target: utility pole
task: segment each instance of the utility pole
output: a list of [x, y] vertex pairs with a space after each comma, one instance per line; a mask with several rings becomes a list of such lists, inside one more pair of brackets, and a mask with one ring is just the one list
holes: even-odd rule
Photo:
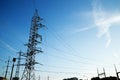
[[97, 74], [99, 78], [99, 71], [97, 67]]
[[49, 75], [47, 79], [48, 80], [49, 80]]
[[41, 28], [46, 27], [41, 23], [42, 19], [42, 18], [39, 17], [37, 9], [36, 8], [34, 16], [32, 18], [30, 32], [28, 43], [26, 44], [27, 48], [27, 53], [24, 55], [26, 59], [25, 63], [25, 67], [22, 75], [21, 80], [35, 80], [35, 76], [34, 69], [35, 64], [37, 64], [39, 63], [35, 61], [35, 55], [38, 53], [42, 53], [43, 52], [41, 48], [41, 45], [39, 45], [39, 47], [38, 49], [38, 44], [40, 44], [42, 43], [42, 35], [38, 34], [38, 29]]
[[105, 69], [103, 67], [103, 73], [99, 73], [98, 69], [97, 68], [98, 77], [101, 77], [99, 76], [104, 75], [105, 79], [106, 77]]
[[21, 51], [17, 53], [19, 54], [18, 58], [15, 58], [19, 61], [17, 61], [17, 65], [15, 75], [16, 76], [12, 79], [15, 80], [19, 80], [19, 75], [20, 65], [22, 52]]
[[106, 75], [104, 67], [103, 69], [103, 73], [106, 79]]
[[16, 58], [13, 58], [13, 63], [11, 72], [10, 79], [11, 80], [12, 80], [13, 71], [14, 67], [14, 64], [16, 60]]
[[10, 62], [10, 57], [7, 62], [7, 64], [5, 74], [5, 79], [6, 79], [8, 71], [9, 64]]
[[37, 80], [40, 80], [40, 76], [39, 74], [39, 79]]
[[117, 72], [117, 69], [115, 64], [114, 63], [115, 72], [116, 70], [117, 80], [119, 80], [119, 75], [118, 75], [120, 72]]

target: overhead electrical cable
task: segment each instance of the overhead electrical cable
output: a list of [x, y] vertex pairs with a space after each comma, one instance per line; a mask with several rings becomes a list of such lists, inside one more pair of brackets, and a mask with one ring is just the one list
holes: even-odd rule
[[[45, 65], [44, 63], [43, 67], [46, 68], [44, 67], [52, 68], [65, 69], [73, 69], [84, 70], [88, 70], [88, 69], [84, 67], [81, 69], [80, 67], [76, 66], [76, 67], [64, 66], [59, 66], [49, 65]], [[42, 67], [43, 66], [39, 67], [36, 67], [37, 69]]]
[[39, 70], [34, 70], [37, 71], [49, 73], [53, 73], [66, 74], [83, 74], [81, 75], [86, 74], [94, 74], [92, 72], [90, 73], [85, 73], [73, 72], [61, 72], [53, 71], [49, 71], [45, 70], [47, 71]]
[[[50, 26], [50, 27], [52, 30], [52, 31], [48, 29], [53, 36], [54, 34], [54, 36], [59, 42], [63, 42], [60, 44], [63, 45], [65, 48], [66, 46], [66, 50], [67, 48], [69, 52], [73, 54], [72, 55], [80, 58], [88, 61], [98, 61], [90, 58], [83, 57], [79, 55], [76, 55], [79, 54], [74, 48], [73, 50], [73, 47], [65, 41], [66, 40], [62, 38], [58, 33], [58, 31], [57, 33], [55, 29], [54, 31], [54, 28]], [[75, 54], [76, 52], [77, 54]], [[73, 51], [74, 51], [74, 52], [73, 53]]]
[[61, 58], [59, 59], [67, 61], [78, 64], [90, 65], [101, 66], [100, 64], [87, 63], [79, 61], [78, 61], [64, 57], [65, 56], [61, 56], [50, 54], [48, 55], [51, 56], [55, 58]]

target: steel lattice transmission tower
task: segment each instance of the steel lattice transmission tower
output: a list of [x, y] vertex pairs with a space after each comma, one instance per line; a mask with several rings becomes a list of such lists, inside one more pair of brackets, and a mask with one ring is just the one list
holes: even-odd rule
[[30, 32], [28, 43], [26, 44], [27, 48], [27, 52], [24, 56], [26, 57], [25, 68], [22, 75], [21, 80], [35, 80], [34, 67], [36, 63], [37, 65], [37, 62], [35, 60], [35, 55], [38, 53], [42, 53], [43, 51], [42, 52], [41, 48], [39, 44], [39, 49], [38, 46], [39, 43], [40, 45], [42, 42], [42, 35], [38, 34], [38, 29], [42, 28], [45, 26], [41, 23], [42, 19], [42, 18], [39, 17], [38, 12], [39, 11], [35, 10], [35, 13], [33, 17], [32, 18]]

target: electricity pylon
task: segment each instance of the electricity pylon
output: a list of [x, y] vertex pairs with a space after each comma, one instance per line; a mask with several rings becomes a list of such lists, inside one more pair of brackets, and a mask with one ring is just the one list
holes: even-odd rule
[[7, 62], [7, 64], [5, 74], [5, 80], [7, 77], [8, 69], [10, 61], [10, 57]]
[[22, 75], [21, 80], [35, 80], [35, 76], [34, 69], [35, 64], [37, 64], [37, 62], [35, 60], [35, 56], [37, 53], [41, 53], [44, 51], [41, 50], [41, 46], [39, 45], [39, 50], [38, 48], [38, 44], [39, 44], [43, 43], [42, 42], [42, 35], [38, 34], [38, 29], [42, 28], [45, 26], [41, 23], [42, 19], [42, 18], [39, 17], [38, 12], [39, 11], [35, 10], [35, 13], [33, 17], [32, 18], [30, 32], [28, 43], [26, 44], [27, 48], [27, 52], [24, 56], [26, 57], [25, 67]]
[[21, 64], [20, 65], [22, 53], [21, 51], [17, 53], [19, 54], [18, 58], [15, 59], [19, 60], [17, 62], [16, 68], [15, 77], [13, 77], [13, 80], [19, 80], [19, 72]]

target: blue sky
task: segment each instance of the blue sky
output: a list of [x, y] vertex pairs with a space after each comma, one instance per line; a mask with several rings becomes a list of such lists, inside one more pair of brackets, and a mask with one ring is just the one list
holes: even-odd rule
[[[120, 21], [120, 0], [35, 0], [35, 5], [39, 12], [40, 17], [44, 18], [43, 24], [45, 24], [46, 25], [48, 29], [44, 29], [42, 30], [43, 34], [43, 44], [42, 46], [44, 53], [36, 56], [36, 61], [37, 61], [43, 64], [43, 66], [37, 65], [36, 66], [36, 78], [38, 78], [39, 74], [42, 80], [47, 80], [47, 76], [49, 76], [51, 80], [56, 80], [56, 79], [60, 80], [64, 78], [70, 77], [74, 77], [75, 76], [79, 78], [89, 78], [95, 76], [97, 76], [97, 67], [102, 73], [102, 68], [104, 67], [108, 76], [113, 75], [114, 77], [115, 73], [115, 72], [113, 64], [116, 64], [117, 68], [119, 68], [120, 62], [119, 58], [120, 54], [119, 46], [120, 38], [119, 39]], [[0, 59], [4, 60], [4, 61], [8, 60], [9, 56], [12, 58], [17, 56], [17, 52], [21, 50], [26, 53], [26, 47], [23, 45], [28, 42], [29, 33], [31, 22], [31, 17], [33, 16], [34, 12], [34, 5], [33, 0], [1, 0], [0, 3], [0, 55]], [[5, 67], [3, 67], [7, 64], [0, 60], [0, 71], [1, 69], [0, 76], [1, 76], [5, 70]], [[24, 68], [22, 66], [21, 68], [21, 73]]]

